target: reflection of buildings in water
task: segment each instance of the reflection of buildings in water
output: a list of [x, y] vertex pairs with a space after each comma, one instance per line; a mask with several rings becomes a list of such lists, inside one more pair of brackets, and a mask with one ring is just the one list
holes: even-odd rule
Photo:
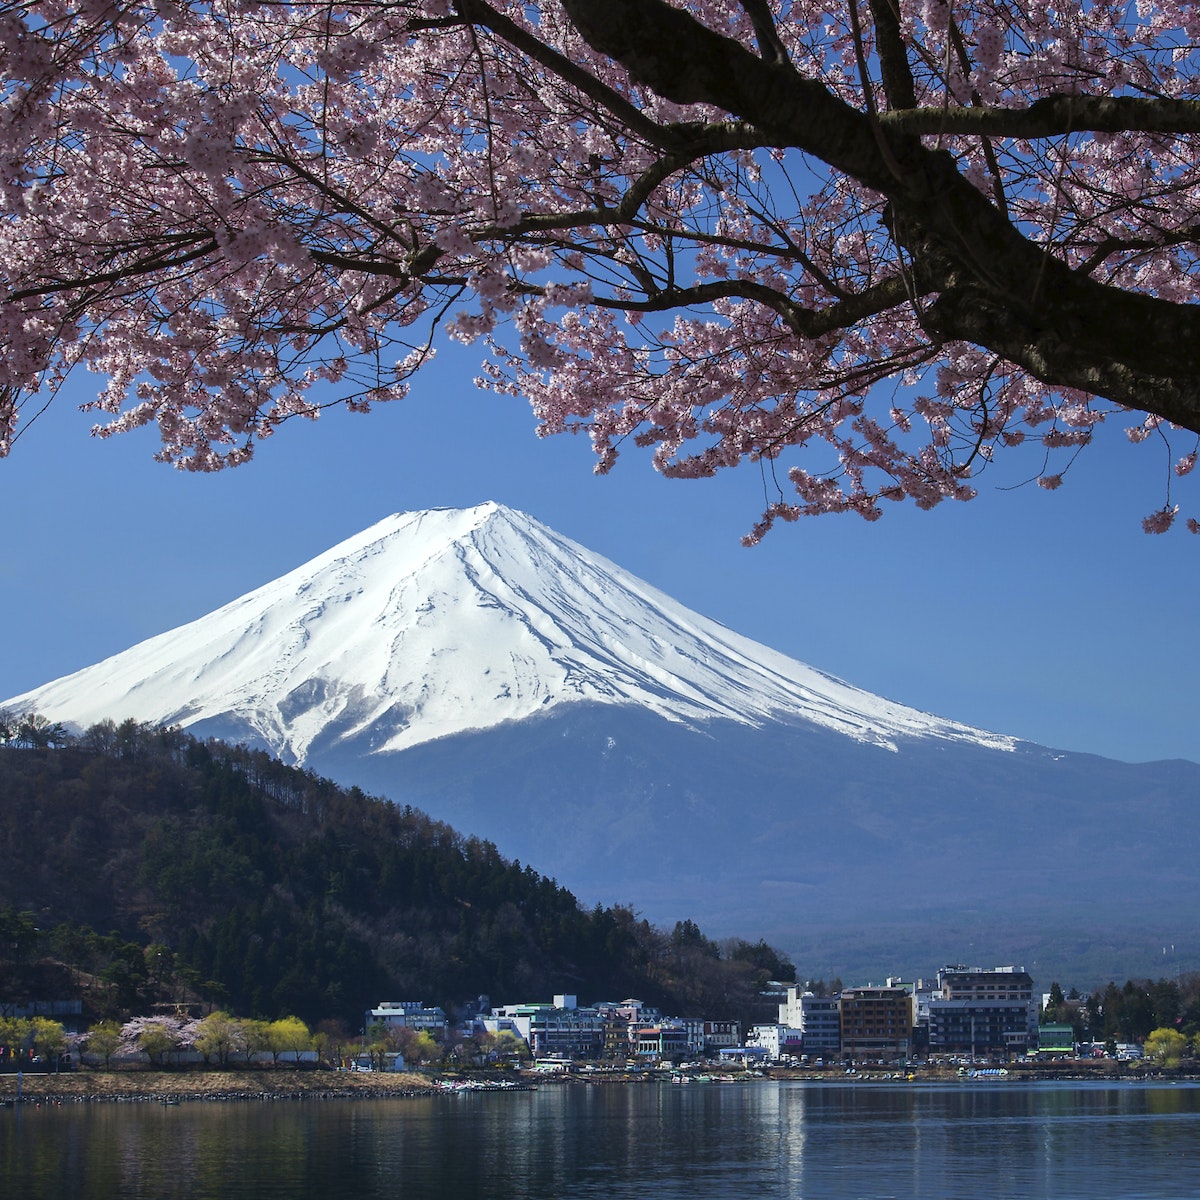
[[801, 1197], [809, 1195], [811, 1190], [806, 1183], [806, 1154], [808, 1138], [807, 1107], [809, 1088], [803, 1085], [795, 1086], [782, 1086], [776, 1091], [779, 1098], [779, 1112], [778, 1131], [780, 1176], [787, 1184], [785, 1195]]
[[[759, 1174], [772, 1179], [783, 1168], [803, 1133], [785, 1090], [776, 1084], [756, 1081], [740, 1083], [694, 1082], [685, 1086], [657, 1082], [603, 1083], [582, 1090], [577, 1083], [568, 1089], [577, 1096], [599, 1098], [592, 1117], [598, 1132], [592, 1154], [610, 1155], [615, 1172], [641, 1178], [648, 1186], [656, 1178], [681, 1170], [718, 1174], [741, 1171], [743, 1181]], [[577, 1109], [570, 1118], [576, 1122], [583, 1116]]]
[[556, 1086], [498, 1097], [503, 1100], [517, 1099], [518, 1105], [498, 1104], [480, 1105], [486, 1138], [496, 1154], [497, 1177], [536, 1180], [539, 1188], [549, 1185], [557, 1195], [561, 1186], [564, 1192], [573, 1167], [572, 1154], [576, 1116], [567, 1088]]

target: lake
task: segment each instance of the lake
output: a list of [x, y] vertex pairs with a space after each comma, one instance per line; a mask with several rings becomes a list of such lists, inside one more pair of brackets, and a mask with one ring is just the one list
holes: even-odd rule
[[1200, 1195], [1200, 1086], [1050, 1082], [1030, 1084], [999, 1080], [940, 1084], [799, 1082], [584, 1084], [548, 1084], [533, 1092], [473, 1093], [424, 1099], [82, 1104], [0, 1111], [0, 1196], [23, 1200], [187, 1200], [285, 1197], [306, 1200], [388, 1197], [404, 1200], [477, 1200], [653, 1196], [658, 1200], [874, 1198], [1072, 1200], [1163, 1200]]

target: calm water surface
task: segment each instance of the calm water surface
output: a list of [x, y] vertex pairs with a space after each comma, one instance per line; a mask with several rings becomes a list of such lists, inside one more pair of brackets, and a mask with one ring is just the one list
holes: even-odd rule
[[1032, 1085], [1002, 1082], [943, 1085], [776, 1083], [718, 1084], [548, 1085], [535, 1092], [491, 1093], [409, 1100], [87, 1105], [0, 1112], [0, 1197], [24, 1200], [202, 1200], [392, 1198], [403, 1200], [629, 1197], [699, 1200], [921, 1197], [926, 1200], [1020, 1197], [1024, 1200], [1161, 1200], [1200, 1197], [1200, 1087], [1048, 1083]]

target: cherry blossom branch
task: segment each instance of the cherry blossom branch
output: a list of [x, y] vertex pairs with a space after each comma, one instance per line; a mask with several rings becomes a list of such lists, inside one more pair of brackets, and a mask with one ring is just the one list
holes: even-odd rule
[[528, 398], [544, 431], [587, 430], [605, 470], [624, 446], [646, 446], [663, 472], [697, 475], [806, 448], [774, 515], [851, 510], [873, 520], [883, 499], [908, 499], [922, 507], [972, 494], [971, 473], [1023, 440], [1076, 454], [1096, 424], [1129, 407], [1133, 442], [1200, 427], [1200, 52], [1194, 15], [1182, 0], [1055, 10], [1003, 0], [868, 0], [830, 8], [816, 0], [316, 0], [176, 1], [0, 0], [0, 455], [9, 447], [26, 396], [53, 393], [77, 363], [109, 380], [91, 407], [110, 416], [109, 431], [157, 422], [166, 461], [205, 471], [246, 460], [279, 423], [338, 402], [360, 409], [401, 396], [443, 322], [452, 338], [483, 343], [486, 386]]

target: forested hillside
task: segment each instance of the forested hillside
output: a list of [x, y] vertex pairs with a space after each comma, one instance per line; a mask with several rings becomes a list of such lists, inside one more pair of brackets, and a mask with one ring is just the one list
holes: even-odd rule
[[763, 980], [791, 970], [769, 946], [739, 940], [719, 948], [687, 919], [668, 932], [653, 928], [625, 906], [582, 909], [572, 894], [528, 865], [505, 861], [490, 843], [464, 835], [412, 808], [401, 808], [282, 764], [260, 752], [194, 739], [178, 730], [105, 722], [63, 746], [0, 746], [0, 837], [5, 867], [0, 874], [0, 1003], [82, 993], [92, 1015], [114, 1015], [168, 1000], [206, 1000], [248, 1015], [360, 1020], [363, 1009], [383, 999], [420, 999], [453, 1009], [485, 992], [497, 1003], [574, 991], [582, 999], [637, 997], [683, 1015], [774, 1016], [757, 995]]

